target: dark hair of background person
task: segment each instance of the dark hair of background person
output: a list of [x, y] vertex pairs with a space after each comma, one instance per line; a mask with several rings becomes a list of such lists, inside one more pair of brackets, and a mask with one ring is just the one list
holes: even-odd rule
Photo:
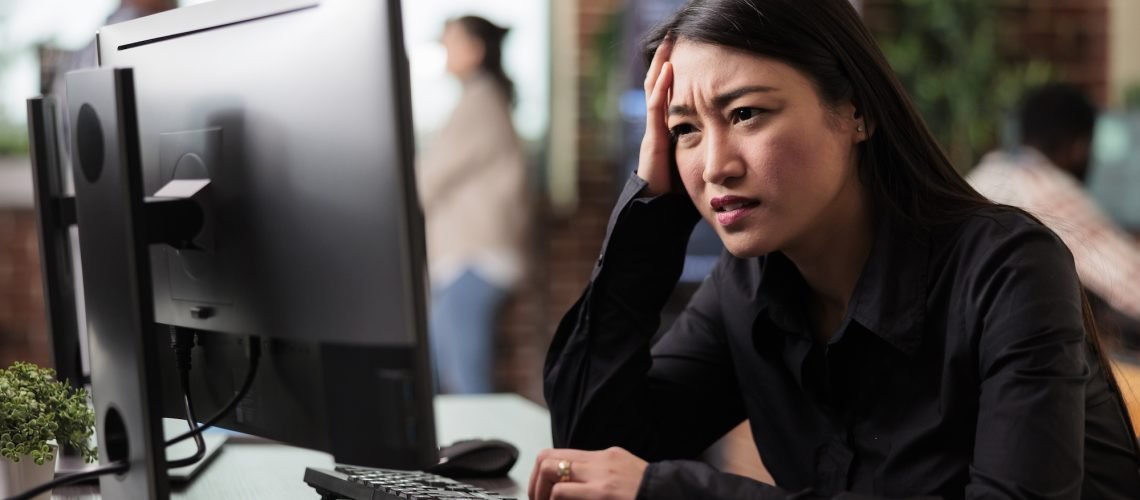
[[[850, 101], [867, 124], [871, 137], [858, 145], [858, 175], [871, 200], [873, 214], [899, 221], [912, 232], [920, 233], [931, 227], [957, 221], [996, 204], [979, 194], [957, 172], [929, 130], [854, 7], [846, 0], [691, 0], [666, 21], [652, 30], [644, 40], [644, 53], [647, 64], [666, 35], [697, 42], [733, 48], [783, 62], [804, 73], [812, 81], [825, 104], [837, 106]], [[1099, 359], [1111, 389], [1124, 401], [1114, 375], [1100, 345], [1097, 328], [1088, 300], [1082, 287], [1082, 314], [1088, 340]], [[1132, 436], [1136, 436], [1129, 419], [1125, 419]]]
[[488, 73], [496, 82], [511, 104], [515, 104], [515, 87], [513, 82], [506, 74], [502, 65], [502, 42], [509, 30], [508, 28], [498, 26], [484, 18], [476, 16], [464, 16], [448, 22], [456, 23], [464, 29], [466, 33], [481, 42], [484, 48], [484, 54], [479, 68]]
[[1060, 167], [1074, 170], [1073, 174], [1083, 179], [1087, 165], [1087, 155], [1081, 165], [1062, 165], [1056, 158], [1066, 154], [1078, 142], [1088, 143], [1092, 139], [1098, 109], [1078, 87], [1065, 83], [1051, 83], [1031, 90], [1024, 95], [1020, 104], [1019, 115], [1019, 126], [1022, 144], [1033, 147], [1042, 153]]

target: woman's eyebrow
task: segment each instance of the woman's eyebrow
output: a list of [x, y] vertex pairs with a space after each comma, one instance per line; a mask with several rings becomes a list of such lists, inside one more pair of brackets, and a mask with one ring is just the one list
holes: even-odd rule
[[689, 106], [677, 104], [678, 105], [670, 105], [667, 112], [668, 116], [691, 116], [695, 115], [694, 109]]
[[[712, 100], [713, 104], [716, 109], [721, 109], [728, 106], [731, 102], [743, 96], [754, 93], [761, 93], [774, 92], [779, 89], [769, 86], [744, 86], [716, 96]], [[692, 116], [696, 114], [691, 106], [680, 104], [670, 105], [667, 112], [668, 116]]]
[[733, 101], [745, 95], [756, 93], [760, 93], [773, 92], [779, 90], [774, 87], [766, 86], [746, 86], [715, 96], [712, 101], [715, 108], [720, 109], [725, 107]]

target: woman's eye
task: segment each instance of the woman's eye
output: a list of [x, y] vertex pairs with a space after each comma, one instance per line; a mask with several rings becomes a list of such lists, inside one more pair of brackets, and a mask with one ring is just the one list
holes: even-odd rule
[[763, 113], [764, 110], [757, 108], [743, 107], [734, 109], [731, 113], [732, 122], [740, 122], [747, 121]]
[[692, 125], [688, 124], [680, 124], [675, 126], [670, 129], [670, 134], [673, 140], [677, 139], [681, 136], [695, 131], [695, 129]]

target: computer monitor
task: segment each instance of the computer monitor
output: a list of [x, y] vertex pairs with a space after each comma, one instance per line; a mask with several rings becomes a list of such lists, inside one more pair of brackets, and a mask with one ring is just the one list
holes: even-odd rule
[[1140, 233], [1140, 111], [1116, 111], [1102, 114], [1098, 119], [1094, 133], [1089, 181], [1089, 188], [1094, 197], [1116, 223], [1134, 233]]
[[[422, 219], [414, 191], [408, 81], [398, 0], [218, 0], [103, 28], [98, 35], [100, 67], [129, 69], [69, 75], [69, 110], [75, 138], [76, 197], [101, 460], [128, 459], [133, 466], [126, 476], [102, 479], [103, 494], [123, 498], [166, 496], [159, 440], [153, 434], [158, 416], [183, 417], [183, 401], [171, 350], [165, 344], [170, 326], [197, 331], [190, 378], [198, 415], [209, 415], [232, 397], [244, 374], [249, 337], [260, 339], [261, 363], [252, 390], [221, 426], [331, 453], [338, 462], [397, 468], [422, 468], [436, 462], [430, 362], [426, 345]], [[148, 243], [177, 223], [145, 200], [172, 180], [209, 180], [195, 195], [201, 228], [182, 249]]]

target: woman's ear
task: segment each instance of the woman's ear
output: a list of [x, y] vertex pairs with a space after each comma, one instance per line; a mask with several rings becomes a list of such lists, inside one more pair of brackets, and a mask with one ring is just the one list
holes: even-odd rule
[[857, 105], [849, 101], [838, 105], [832, 108], [833, 123], [842, 131], [850, 134], [853, 145], [865, 141], [871, 137], [874, 130], [874, 126]]
[[873, 135], [874, 129], [874, 124], [870, 122], [862, 111], [853, 104], [849, 104], [850, 117], [854, 131], [854, 142], [857, 143], [865, 141]]

